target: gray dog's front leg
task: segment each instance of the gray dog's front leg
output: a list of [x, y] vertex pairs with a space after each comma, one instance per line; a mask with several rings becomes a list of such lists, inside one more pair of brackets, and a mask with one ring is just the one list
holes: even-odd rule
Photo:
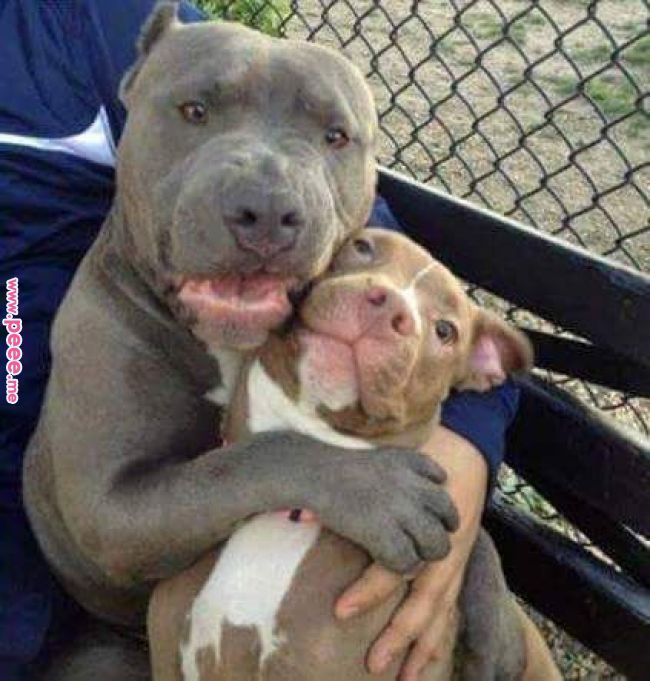
[[328, 527], [360, 544], [375, 556], [398, 571], [410, 569], [422, 559], [432, 560], [448, 553], [447, 533], [456, 523], [456, 512], [445, 492], [437, 484], [445, 475], [423, 455], [395, 449], [373, 451], [349, 451], [327, 445], [293, 432], [261, 434], [245, 444], [208, 452], [190, 461], [141, 470], [139, 466], [123, 471], [95, 504], [96, 513], [74, 518], [81, 549], [99, 563], [107, 576], [123, 585], [165, 578], [177, 572], [231, 533], [237, 522], [256, 513], [290, 507], [312, 507]]
[[[439, 483], [445, 478], [441, 469], [420, 453], [399, 450], [351, 451], [333, 447], [295, 433], [269, 433], [225, 449], [215, 449], [217, 414], [203, 394], [219, 380], [214, 363], [189, 335], [163, 318], [145, 314], [128, 299], [119, 299], [119, 307], [93, 277], [73, 285], [59, 313], [53, 336], [53, 367], [42, 416], [26, 457], [25, 499], [32, 524], [48, 559], [76, 598], [91, 612], [127, 625], [142, 624], [149, 592], [156, 581], [172, 576], [214, 547], [239, 521], [255, 513], [284, 508], [311, 507], [331, 529], [365, 548], [374, 558], [391, 568], [405, 572], [422, 560], [441, 558], [449, 549], [448, 531], [458, 524], [455, 509]], [[78, 276], [86, 275], [87, 260]]]

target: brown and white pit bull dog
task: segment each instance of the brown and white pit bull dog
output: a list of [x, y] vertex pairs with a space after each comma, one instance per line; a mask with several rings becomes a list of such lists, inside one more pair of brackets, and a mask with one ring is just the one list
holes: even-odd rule
[[[395, 233], [369, 229], [343, 247], [328, 273], [319, 279], [299, 310], [299, 322], [283, 336], [275, 336], [246, 363], [228, 416], [227, 433], [237, 441], [258, 433], [291, 429], [343, 448], [370, 449], [387, 444], [419, 448], [437, 424], [441, 405], [451, 389], [485, 389], [504, 380], [507, 374], [528, 369], [533, 361], [530, 346], [522, 334], [471, 302], [453, 275], [413, 242]], [[150, 603], [148, 625], [155, 681], [319, 681], [368, 679], [363, 657], [406, 591], [406, 586], [378, 609], [348, 623], [335, 620], [333, 613], [336, 596], [361, 573], [371, 559], [362, 548], [322, 527], [307, 510], [260, 514], [242, 524], [219, 553], [211, 553], [187, 571], [157, 587]], [[488, 535], [481, 533], [470, 560], [456, 618], [443, 657], [421, 677], [427, 681], [450, 679], [559, 679], [546, 645], [506, 588], [499, 561]], [[379, 679], [395, 679], [401, 664], [399, 659]], [[317, 481], [321, 472], [316, 466], [310, 472]], [[361, 503], [357, 512], [368, 513]], [[345, 454], [338, 461], [345, 468]]]

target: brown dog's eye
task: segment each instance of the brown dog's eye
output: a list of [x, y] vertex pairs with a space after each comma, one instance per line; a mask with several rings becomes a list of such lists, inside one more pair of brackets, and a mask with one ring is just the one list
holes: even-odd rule
[[336, 149], [340, 149], [346, 146], [350, 142], [349, 137], [345, 130], [339, 127], [333, 127], [326, 132], [325, 139], [328, 145]]
[[182, 104], [179, 108], [182, 115], [187, 122], [197, 125], [204, 124], [207, 120], [207, 110], [204, 104], [193, 101]]
[[353, 246], [356, 252], [366, 260], [370, 260], [374, 255], [374, 248], [372, 243], [368, 239], [362, 238], [358, 238], [353, 241]]
[[363, 267], [371, 266], [375, 258], [375, 247], [371, 238], [359, 237], [347, 242], [333, 260], [329, 269], [330, 272], [338, 272], [348, 270], [354, 270]]
[[435, 332], [440, 341], [444, 344], [448, 344], [454, 342], [457, 337], [457, 331], [455, 325], [447, 320], [442, 319], [435, 322]]

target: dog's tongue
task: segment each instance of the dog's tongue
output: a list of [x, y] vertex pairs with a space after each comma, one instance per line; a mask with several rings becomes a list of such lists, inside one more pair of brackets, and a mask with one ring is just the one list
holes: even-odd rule
[[180, 293], [181, 299], [191, 303], [202, 303], [213, 307], [217, 310], [232, 308], [233, 312], [258, 312], [262, 314], [268, 312], [286, 308], [289, 304], [287, 293], [289, 282], [286, 278], [263, 274], [249, 276], [227, 275], [221, 277], [209, 279], [188, 279], [181, 288]]
[[186, 279], [182, 284], [178, 293], [179, 300], [196, 315], [198, 322], [195, 332], [206, 341], [233, 347], [241, 347], [259, 344], [264, 340], [268, 331], [278, 327], [291, 313], [288, 291], [293, 281], [286, 278], [265, 274], [246, 276], [229, 275], [214, 278]]

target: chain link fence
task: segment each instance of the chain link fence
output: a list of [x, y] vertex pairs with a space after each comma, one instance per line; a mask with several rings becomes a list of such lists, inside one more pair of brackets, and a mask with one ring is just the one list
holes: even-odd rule
[[[342, 50], [365, 72], [377, 102], [381, 131], [379, 161], [388, 167], [533, 226], [637, 270], [650, 271], [650, 237], [648, 189], [650, 185], [650, 126], [649, 107], [650, 61], [649, 4], [647, 0], [263, 0], [204, 0], [201, 4], [214, 15], [240, 20], [272, 34], [316, 41]], [[645, 435], [650, 434], [650, 402], [566, 377], [546, 373], [546, 377]], [[583, 545], [593, 549], [587, 539], [511, 471], [504, 470], [500, 488], [510, 498]], [[517, 324], [571, 336], [566, 331], [475, 288], [471, 292], [481, 303], [495, 307]], [[569, 659], [563, 667], [568, 678], [613, 678], [606, 668]], [[563, 649], [557, 654], [574, 655]]]

